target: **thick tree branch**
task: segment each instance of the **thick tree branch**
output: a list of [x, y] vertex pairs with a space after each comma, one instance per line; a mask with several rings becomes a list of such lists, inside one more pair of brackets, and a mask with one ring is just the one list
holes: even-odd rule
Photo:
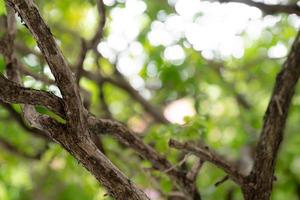
[[35, 121], [34, 120], [33, 125], [42, 130], [46, 130], [49, 136], [59, 143], [80, 161], [86, 167], [93, 173], [98, 180], [110, 189], [111, 195], [118, 199], [123, 200], [125, 196], [134, 199], [147, 199], [147, 197], [140, 191], [119, 171], [118, 171], [102, 153], [99, 156], [99, 152], [100, 152], [90, 138], [86, 138], [82, 140], [76, 137], [72, 134], [66, 134], [66, 126], [55, 121], [47, 116], [38, 115], [34, 117]]
[[119, 171], [99, 150], [95, 145], [90, 138], [86, 138], [83, 140], [79, 140], [78, 138], [74, 138], [74, 135], [66, 134], [65, 133], [66, 128], [65, 125], [60, 124], [48, 117], [39, 118], [39, 123], [42, 124], [45, 129], [47, 129], [51, 137], [52, 137], [57, 141], [78, 160], [107, 188], [109, 189], [109, 194], [118, 200], [130, 199], [137, 200], [146, 200], [148, 199], [142, 191], [136, 188], [134, 184]]
[[[87, 71], [82, 68], [80, 72], [80, 76], [83, 76], [91, 80], [96, 82], [100, 86], [104, 83], [109, 83], [115, 86], [120, 88], [130, 95], [134, 100], [141, 104], [141, 105], [155, 120], [156, 121], [160, 123], [169, 123], [169, 121], [165, 118], [163, 114], [158, 108], [154, 106], [148, 101], [139, 94], [139, 92], [134, 89], [122, 75], [118, 73], [115, 78], [104, 76], [100, 74], [94, 73]], [[20, 71], [25, 74], [31, 76], [37, 80], [42, 81], [42, 82], [52, 84], [53, 81], [41, 75], [35, 74], [31, 72], [23, 66], [21, 66]], [[22, 46], [23, 49], [27, 48], [20, 44], [16, 45], [18, 46]], [[77, 77], [77, 81], [79, 81], [78, 76]], [[76, 70], [79, 67], [75, 67]], [[29, 51], [29, 49], [26, 50]]]
[[[14, 48], [16, 31], [16, 23], [14, 10], [7, 4], [6, 5], [7, 10], [6, 23], [6, 30], [5, 34], [4, 39], [6, 46], [5, 50], [6, 51], [2, 52], [7, 63], [6, 70], [7, 77], [17, 85], [18, 84], [22, 85], [21, 77], [19, 71], [18, 66], [19, 68], [19, 63], [15, 56], [14, 52]], [[32, 116], [32, 113], [36, 113], [35, 108], [32, 106], [26, 104], [22, 106], [23, 113], [25, 117], [29, 122], [31, 121], [30, 116]], [[10, 107], [3, 102], [0, 102], [5, 105], [3, 106], [6, 107], [16, 118], [16, 112], [13, 112], [14, 109]], [[10, 145], [6, 145], [7, 148]], [[36, 134], [39, 132], [35, 132]], [[17, 119], [19, 119], [18, 116]]]
[[83, 117], [84, 109], [80, 97], [78, 89], [73, 76], [72, 72], [68, 66], [66, 61], [58, 47], [50, 30], [43, 20], [38, 10], [34, 4], [32, 0], [6, 0], [16, 11], [25, 23], [32, 34], [36, 40], [38, 45], [50, 68], [55, 78], [57, 85], [61, 91], [65, 104], [64, 108], [65, 110], [68, 128], [72, 134], [80, 132], [83, 134], [85, 129], [84, 124], [84, 115]]
[[132, 132], [125, 126], [120, 123], [114, 121], [102, 119], [97, 119], [93, 116], [89, 116], [88, 122], [91, 132], [98, 134], [108, 134], [113, 136], [119, 140], [123, 144], [131, 148], [147, 160], [151, 162], [153, 167], [158, 170], [168, 174], [171, 178], [177, 182], [184, 190], [185, 194], [188, 197], [196, 199], [200, 199], [198, 192], [197, 192], [193, 181], [188, 180], [185, 173], [174, 168], [168, 160], [157, 152], [151, 147], [143, 142], [137, 135]]
[[32, 105], [39, 106], [43, 106], [47, 108], [62, 117], [64, 117], [65, 116], [62, 99], [54, 95], [47, 92], [37, 90], [33, 89], [27, 88], [22, 87], [6, 78], [1, 74], [0, 75], [0, 99], [5, 102], [8, 103], [19, 103]]
[[[133, 148], [136, 151], [147, 159], [152, 162], [154, 168], [158, 169], [162, 171], [172, 168], [172, 165], [163, 157], [156, 152], [151, 147], [147, 145], [135, 135], [128, 130], [125, 126], [113, 121], [107, 120], [98, 120], [91, 116], [88, 122], [91, 131], [98, 133], [106, 133], [111, 134], [118, 138], [122, 143]], [[53, 98], [51, 96], [55, 96], [47, 93], [45, 97], [41, 98], [45, 92], [38, 91], [21, 87], [12, 82], [8, 82], [12, 84], [15, 87], [17, 87], [17, 93], [12, 93], [17, 95], [11, 95], [4, 92], [2, 94], [0, 89], [0, 98], [10, 103], [29, 103], [35, 105], [41, 105], [49, 108], [48, 101], [52, 98], [54, 107], [53, 111], [57, 113], [57, 109], [61, 107], [62, 103], [60, 99]], [[177, 181], [182, 185], [188, 188], [192, 189], [192, 187], [188, 185], [188, 181], [185, 177], [185, 174], [178, 171], [174, 169], [174, 170], [167, 171], [169, 175], [176, 178]], [[31, 93], [27, 96], [27, 89]], [[6, 86], [3, 82], [3, 87], [0, 88], [5, 88]], [[61, 113], [63, 118], [65, 113]], [[47, 130], [46, 126], [44, 130]], [[57, 135], [55, 138], [59, 138]], [[21, 94], [25, 93], [25, 95]], [[30, 98], [26, 97], [29, 96]]]
[[35, 117], [35, 124], [37, 124], [39, 128], [47, 131], [48, 135], [60, 144], [69, 152], [93, 174], [97, 180], [103, 184], [108, 190], [109, 194], [113, 197], [118, 200], [123, 200], [128, 198], [135, 200], [148, 200], [147, 196], [140, 190], [121, 172], [103, 155], [90, 138], [79, 138], [73, 134], [69, 134], [67, 131], [66, 125], [60, 123], [47, 116], [43, 115], [40, 115]]
[[277, 155], [280, 145], [283, 139], [284, 130], [290, 106], [300, 74], [300, 34], [298, 33], [287, 59], [281, 71], [277, 76], [276, 81], [268, 107], [264, 117], [264, 122], [260, 137], [256, 149], [254, 167], [249, 178], [249, 185], [254, 186], [249, 188], [244, 188], [245, 199], [250, 200], [258, 199], [263, 200], [269, 200], [272, 189], [272, 185], [274, 178], [274, 172]]
[[37, 42], [39, 47], [45, 58], [55, 78], [55, 80], [62, 94], [64, 103], [63, 103], [66, 119], [66, 125], [60, 124], [54, 120], [47, 116], [39, 115], [34, 113], [30, 116], [32, 125], [42, 130], [46, 130], [52, 138], [58, 142], [83, 164], [85, 168], [89, 170], [108, 190], [111, 195], [116, 199], [121, 200], [125, 199], [140, 200], [148, 199], [146, 195], [140, 190], [101, 153], [91, 139], [86, 121], [87, 113], [81, 101], [78, 88], [73, 75], [65, 60], [52, 35], [50, 30], [41, 17], [37, 8], [34, 4], [32, 0], [6, 0], [11, 7], [13, 7], [25, 23]]

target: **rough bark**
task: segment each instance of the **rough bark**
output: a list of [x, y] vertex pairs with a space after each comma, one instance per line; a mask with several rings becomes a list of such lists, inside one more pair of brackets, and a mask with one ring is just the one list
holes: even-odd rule
[[234, 166], [234, 164], [228, 162], [220, 156], [206, 147], [201, 147], [188, 143], [183, 143], [173, 140], [170, 141], [170, 146], [182, 150], [193, 153], [201, 159], [207, 161], [224, 170], [232, 180], [236, 182], [242, 189], [245, 200], [269, 200], [271, 195], [273, 183], [275, 179], [274, 173], [276, 164], [277, 155], [281, 144], [283, 140], [285, 126], [290, 106], [300, 74], [300, 32], [299, 32], [293, 44], [289, 54], [280, 72], [278, 73], [275, 84], [264, 119], [262, 130], [256, 147], [255, 154], [254, 166], [249, 176], [242, 176]]
[[[39, 129], [46, 130], [50, 137], [58, 142], [76, 158], [106, 187], [110, 194], [116, 199], [123, 200], [129, 198], [139, 200], [149, 199], [146, 195], [125, 177], [100, 151], [92, 141], [88, 130], [86, 121], [87, 113], [81, 101], [78, 88], [71, 70], [57, 45], [52, 35], [50, 30], [44, 22], [32, 0], [6, 0], [8, 5], [15, 9], [34, 37], [55, 78], [55, 81], [61, 92], [63, 97], [63, 107], [66, 121], [65, 125], [61, 124], [46, 116], [41, 115], [37, 113], [30, 113], [30, 121], [32, 125]], [[5, 96], [9, 90], [2, 90], [1, 96]], [[12, 94], [17, 98], [22, 95], [16, 94]], [[1, 86], [8, 85], [2, 81]], [[22, 88], [22, 91], [27, 91], [26, 89]], [[11, 83], [10, 87], [15, 86]], [[5, 80], [3, 76], [2, 80]], [[28, 96], [31, 97], [30, 93]]]
[[171, 147], [189, 152], [190, 152], [199, 157], [201, 160], [210, 162], [218, 167], [222, 169], [228, 174], [231, 179], [237, 183], [237, 184], [242, 185], [244, 184], [244, 176], [240, 173], [239, 172], [237, 166], [230, 162], [225, 160], [224, 158], [211, 150], [206, 146], [204, 147], [196, 146], [187, 142], [188, 143], [181, 143], [175, 140], [171, 139], [169, 143], [170, 147]]
[[[196, 200], [201, 199], [195, 184], [195, 178], [204, 161], [210, 162], [223, 170], [228, 174], [218, 184], [223, 182], [230, 178], [241, 187], [246, 200], [269, 200], [271, 195], [277, 154], [282, 140], [288, 112], [298, 79], [300, 75], [300, 40], [298, 35], [293, 45], [290, 53], [280, 73], [278, 74], [271, 98], [264, 119], [264, 123], [256, 149], [256, 155], [253, 170], [249, 176], [242, 175], [235, 164], [226, 160], [215, 152], [206, 147], [202, 147], [189, 143], [181, 143], [174, 140], [170, 140], [170, 146], [175, 148], [193, 153], [201, 159], [188, 173], [172, 165], [165, 157], [154, 150], [151, 146], [146, 144], [123, 124], [110, 120], [97, 119], [84, 108], [80, 95], [80, 89], [78, 85], [81, 76], [85, 76], [95, 81], [100, 85], [106, 82], [113, 84], [121, 88], [142, 105], [147, 112], [151, 114], [156, 121], [162, 123], [168, 123], [161, 111], [144, 99], [128, 82], [123, 76], [116, 71], [115, 78], [96, 76], [83, 70], [83, 63], [88, 50], [94, 50], [97, 44], [101, 40], [105, 23], [105, 13], [103, 1], [98, 1], [98, 10], [101, 17], [99, 24], [99, 29], [88, 43], [84, 41], [77, 65], [77, 79], [76, 79], [53, 37], [50, 30], [40, 15], [32, 0], [6, 0], [7, 4], [17, 12], [35, 39], [55, 78], [55, 84], [59, 87], [63, 98], [58, 97], [50, 93], [23, 87], [18, 72], [28, 74], [49, 84], [53, 84], [52, 81], [25, 70], [14, 56], [14, 16], [11, 10], [8, 19], [7, 34], [5, 38], [0, 40], [0, 53], [4, 55], [7, 62], [7, 78], [0, 74], [0, 99], [3, 105], [20, 124], [26, 128], [27, 126], [16, 112], [4, 103], [16, 103], [25, 104], [23, 108], [25, 116], [33, 127], [28, 129], [52, 139], [59, 143], [79, 161], [85, 168], [91, 172], [100, 183], [107, 188], [109, 194], [116, 199], [122, 199], [143, 200], [149, 198], [139, 189], [118, 169], [104, 155], [95, 144], [96, 134], [108, 134], [112, 135], [125, 145], [131, 148], [153, 164], [153, 168], [167, 174], [180, 188], [184, 198]], [[252, 1], [230, 0], [219, 0], [219, 2], [235, 2], [257, 7], [267, 14], [272, 14], [281, 12], [300, 15], [299, 7], [295, 5], [270, 5]], [[42, 106], [57, 114], [65, 120], [65, 124], [60, 123], [49, 117], [36, 112], [33, 106]], [[1, 141], [2, 146], [16, 153], [23, 154], [5, 141]]]
[[120, 123], [111, 120], [101, 119], [97, 119], [90, 115], [88, 122], [91, 132], [98, 134], [108, 134], [113, 136], [117, 139], [123, 144], [133, 149], [144, 158], [152, 163], [153, 168], [163, 172], [167, 174], [173, 180], [179, 185], [181, 186], [186, 197], [186, 199], [200, 200], [201, 198], [193, 181], [188, 178], [186, 173], [182, 171], [177, 170], [166, 158], [157, 152], [150, 146], [146, 144], [135, 134], [131, 131], [125, 126]]
[[298, 34], [291, 49], [286, 61], [283, 66], [281, 71], [277, 76], [276, 81], [268, 107], [264, 117], [264, 122], [260, 137], [256, 149], [256, 153], [254, 167], [248, 181], [249, 181], [248, 186], [243, 188], [244, 196], [246, 200], [266, 200], [270, 199], [274, 177], [274, 173], [277, 155], [280, 145], [283, 139], [284, 130], [288, 113], [292, 98], [294, 94], [296, 85], [298, 81], [300, 74], [300, 38]]
[[38, 106], [43, 106], [47, 108], [60, 116], [65, 116], [62, 99], [54, 95], [47, 92], [28, 88], [25, 88], [12, 81], [11, 81], [0, 74], [0, 86], [1, 84], [0, 90], [1, 100], [8, 103], [20, 103], [33, 105]]
[[83, 138], [79, 138], [72, 134], [65, 134], [66, 126], [61, 124], [46, 116], [45, 116], [38, 119], [38, 121], [43, 127], [41, 128], [47, 129], [50, 136], [59, 143], [81, 163], [85, 168], [91, 172], [94, 176], [103, 186], [107, 188], [108, 192], [114, 199], [121, 200], [131, 199], [134, 200], [148, 200], [148, 197], [139, 189], [118, 169], [114, 166], [96, 146], [89, 137]]

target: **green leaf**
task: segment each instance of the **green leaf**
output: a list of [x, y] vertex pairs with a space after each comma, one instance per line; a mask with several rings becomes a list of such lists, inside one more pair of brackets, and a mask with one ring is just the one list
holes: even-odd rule
[[0, 3], [0, 16], [4, 14], [6, 14], [6, 9], [4, 0], [1, 0]]

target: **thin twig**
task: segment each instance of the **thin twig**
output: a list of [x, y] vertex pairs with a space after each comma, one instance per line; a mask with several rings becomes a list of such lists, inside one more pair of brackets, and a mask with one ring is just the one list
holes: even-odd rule
[[187, 142], [185, 143], [181, 143], [175, 140], [171, 139], [169, 142], [170, 147], [176, 148], [177, 149], [186, 151], [192, 153], [197, 156], [204, 161], [206, 161], [210, 162], [219, 168], [223, 169], [230, 177], [231, 179], [237, 183], [237, 184], [242, 185], [244, 184], [244, 177], [243, 175], [239, 173], [237, 168], [234, 164], [227, 161], [219, 155], [216, 153], [212, 151], [207, 147], [205, 148], [197, 147], [192, 144]]

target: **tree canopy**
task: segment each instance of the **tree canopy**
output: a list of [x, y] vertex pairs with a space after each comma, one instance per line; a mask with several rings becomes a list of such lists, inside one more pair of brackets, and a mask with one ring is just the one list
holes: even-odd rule
[[265, 200], [300, 199], [300, 125], [299, 121], [300, 105], [300, 90], [297, 84], [300, 74], [300, 38], [298, 31], [300, 24], [300, 1], [294, 0], [255, 1], [249, 0], [91, 0], [87, 1], [81, 0], [0, 0], [0, 200], [86, 200], [127, 199], [178, 200], [222, 199], [231, 200]]

